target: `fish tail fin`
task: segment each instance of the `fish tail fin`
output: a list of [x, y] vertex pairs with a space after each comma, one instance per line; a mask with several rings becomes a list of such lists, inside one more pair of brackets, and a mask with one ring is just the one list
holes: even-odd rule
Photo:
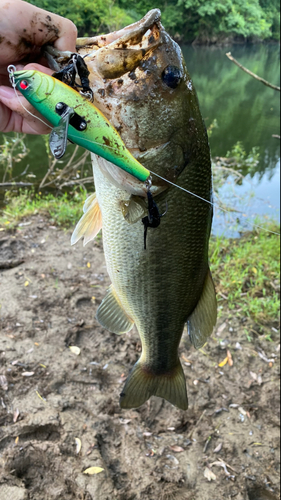
[[153, 395], [164, 398], [172, 404], [177, 407], [184, 410], [188, 409], [188, 403], [185, 378], [179, 358], [177, 364], [172, 371], [159, 375], [155, 375], [144, 362], [140, 360], [135, 364], [128, 377], [123, 390], [120, 396], [120, 406], [125, 409], [136, 408], [140, 406]]

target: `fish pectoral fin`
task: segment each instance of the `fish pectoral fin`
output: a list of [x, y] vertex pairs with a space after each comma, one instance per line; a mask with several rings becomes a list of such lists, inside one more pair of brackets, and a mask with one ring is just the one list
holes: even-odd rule
[[129, 200], [123, 201], [122, 200], [120, 204], [122, 213], [124, 218], [127, 222], [131, 224], [135, 223], [143, 218], [147, 211], [147, 206], [146, 208], [145, 200], [139, 197], [135, 196], [131, 196]]
[[202, 294], [196, 307], [190, 316], [187, 321], [187, 328], [190, 339], [194, 347], [199, 349], [206, 343], [207, 339], [212, 333], [216, 323], [217, 315], [217, 305], [215, 289], [210, 270], [208, 269], [207, 275], [205, 281]]
[[140, 360], [135, 364], [128, 377], [122, 392], [120, 395], [120, 406], [125, 409], [136, 408], [140, 406], [153, 395], [164, 398], [172, 404], [177, 407], [184, 410], [188, 409], [188, 403], [185, 378], [181, 364], [178, 358], [178, 362], [175, 368], [170, 372], [164, 374], [158, 375], [153, 374], [151, 370]]
[[123, 308], [118, 298], [114, 289], [113, 285], [111, 285], [107, 292], [105, 297], [99, 307], [97, 311], [96, 318], [102, 326], [111, 332], [118, 334], [122, 334], [128, 332], [134, 326], [134, 322], [127, 314]]
[[96, 192], [86, 200], [83, 208], [84, 214], [78, 223], [72, 235], [71, 240], [71, 245], [74, 245], [80, 238], [84, 237], [83, 246], [94, 239], [102, 228], [102, 218], [100, 208], [96, 196]]

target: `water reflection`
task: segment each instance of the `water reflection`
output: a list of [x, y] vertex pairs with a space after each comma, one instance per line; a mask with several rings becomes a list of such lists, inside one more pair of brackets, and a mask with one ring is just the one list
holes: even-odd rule
[[[241, 171], [246, 177], [241, 186], [232, 187], [232, 200], [227, 190], [232, 178], [219, 190], [219, 195], [228, 198], [231, 203], [235, 200], [235, 205], [242, 214], [245, 210], [250, 218], [257, 213], [275, 217], [279, 206], [279, 180], [277, 171], [280, 160], [280, 141], [271, 136], [280, 133], [280, 93], [255, 80], [241, 70], [224, 55], [230, 51], [239, 62], [255, 73], [276, 85], [280, 85], [279, 61], [280, 49], [278, 44], [238, 45], [228, 47], [198, 47], [186, 46], [182, 47], [185, 60], [198, 94], [201, 109], [207, 128], [217, 119], [218, 128], [213, 128], [210, 138], [212, 156], [225, 156], [237, 142], [241, 142], [248, 155], [253, 147], [258, 147], [260, 155], [258, 165], [249, 172], [245, 166]], [[20, 176], [29, 164], [28, 175], [35, 174], [39, 182], [44, 176], [48, 167], [48, 159], [43, 137], [30, 136], [25, 139], [30, 153], [22, 162], [15, 165], [13, 176]], [[229, 224], [225, 220], [221, 225], [219, 216], [215, 219], [214, 232], [221, 232], [220, 226], [226, 228], [226, 234], [233, 235], [228, 228]], [[73, 146], [68, 146], [66, 156], [59, 165], [61, 169], [72, 154]], [[0, 183], [3, 176], [3, 165], [0, 164]], [[250, 193], [249, 201], [244, 197]], [[252, 177], [253, 183], [248, 184]]]
[[201, 109], [207, 128], [216, 118], [219, 128], [214, 128], [210, 139], [210, 143], [213, 156], [225, 156], [226, 152], [230, 150], [237, 141], [241, 141], [248, 154], [254, 146], [260, 147], [260, 161], [256, 170], [262, 174], [266, 171], [275, 169], [280, 156], [280, 142], [271, 135], [279, 134], [280, 126], [280, 93], [255, 80], [240, 69], [227, 58], [225, 54], [230, 51], [239, 62], [255, 73], [276, 85], [280, 85], [280, 45], [239, 45], [223, 47], [200, 47], [186, 46], [182, 48], [188, 69], [191, 75], [198, 94]]

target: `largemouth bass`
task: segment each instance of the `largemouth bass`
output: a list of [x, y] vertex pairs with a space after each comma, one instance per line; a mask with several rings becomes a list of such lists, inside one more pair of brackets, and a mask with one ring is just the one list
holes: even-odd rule
[[[166, 32], [160, 21], [160, 10], [151, 11], [139, 22], [111, 34], [78, 41], [79, 54], [84, 56], [90, 72], [90, 85], [95, 97], [95, 104], [118, 130], [126, 145], [142, 165], [153, 173], [150, 191], [160, 213], [168, 209], [157, 228], [148, 227], [146, 251], [143, 244], [144, 230], [142, 220], [147, 214], [147, 186], [121, 171], [100, 157], [93, 155], [93, 169], [96, 192], [85, 202], [84, 213], [73, 234], [72, 244], [84, 235], [84, 244], [91, 240], [102, 226], [105, 257], [108, 271], [112, 284], [97, 312], [97, 319], [103, 327], [118, 334], [128, 332], [135, 323], [141, 339], [142, 349], [140, 358], [130, 372], [120, 397], [121, 408], [131, 408], [140, 406], [153, 395], [162, 397], [184, 411], [188, 406], [185, 377], [177, 352], [186, 323], [192, 344], [197, 348], [204, 345], [216, 322], [216, 297], [208, 263], [208, 246], [212, 217], [212, 184], [210, 154], [206, 130], [200, 112], [197, 97], [179, 47]], [[166, 181], [172, 182], [194, 194], [187, 193]]]

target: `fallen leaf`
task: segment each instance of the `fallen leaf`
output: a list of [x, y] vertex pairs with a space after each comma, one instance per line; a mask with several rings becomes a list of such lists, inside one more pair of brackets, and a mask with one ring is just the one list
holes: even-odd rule
[[257, 385], [262, 385], [262, 379], [261, 375], [257, 375], [256, 373], [250, 371], [250, 374], [254, 381], [255, 381], [259, 384]]
[[88, 261], [87, 266], [88, 269], [89, 267], [90, 269], [91, 265]]
[[228, 357], [226, 357], [221, 363], [220, 362], [218, 366], [221, 367], [225, 366], [228, 362]]
[[131, 419], [126, 419], [120, 418], [119, 420], [121, 424], [125, 425], [131, 422]]
[[75, 346], [69, 346], [70, 351], [74, 354], [78, 356], [79, 354], [80, 356], [81, 349], [79, 347]]
[[29, 284], [29, 281], [25, 281], [24, 285], [26, 288]]
[[208, 481], [216, 480], [216, 476], [207, 466], [204, 471], [204, 477], [208, 479]]
[[227, 323], [223, 322], [225, 323], [223, 323], [219, 326], [217, 330], [217, 334], [218, 336], [223, 332], [227, 325]]
[[187, 358], [186, 357], [183, 353], [182, 356], [181, 356], [184, 361], [188, 363], [192, 364], [192, 361], [191, 361]]
[[219, 453], [221, 451], [222, 447], [222, 443], [218, 443], [220, 444], [214, 449], [214, 453]]
[[233, 361], [231, 353], [228, 349], [227, 352], [227, 358], [229, 366], [233, 366]]
[[247, 412], [241, 407], [238, 407], [238, 411], [244, 416], [247, 416]]
[[19, 436], [17, 436], [15, 440], [15, 444], [18, 444], [19, 440]]
[[7, 379], [5, 375], [1, 375], [0, 378], [0, 385], [4, 391], [7, 391], [8, 389], [8, 384]]
[[172, 445], [171, 447], [170, 445], [170, 448], [173, 452], [178, 453], [182, 452], [185, 450], [180, 446], [176, 445]]
[[97, 474], [103, 471], [104, 469], [100, 467], [93, 467], [95, 466], [88, 468], [82, 473], [90, 475]]
[[76, 453], [79, 454], [81, 450], [82, 444], [80, 439], [79, 438], [75, 438], [76, 448]]
[[18, 409], [16, 409], [13, 414], [13, 423], [17, 423], [16, 422], [18, 418], [20, 413]]

